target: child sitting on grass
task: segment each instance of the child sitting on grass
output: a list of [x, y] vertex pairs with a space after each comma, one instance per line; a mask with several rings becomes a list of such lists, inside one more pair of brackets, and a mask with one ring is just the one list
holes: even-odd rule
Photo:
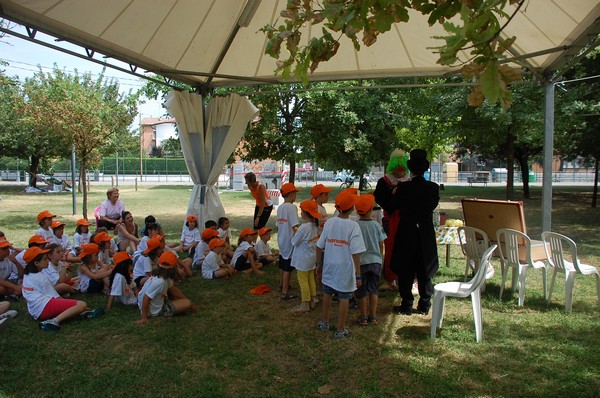
[[33, 247], [27, 250], [24, 255], [24, 259], [27, 264], [25, 270], [23, 285], [23, 295], [27, 303], [28, 311], [33, 318], [41, 321], [39, 326], [42, 331], [56, 331], [60, 329], [60, 322], [78, 316], [83, 319], [93, 319], [105, 313], [102, 308], [98, 308], [90, 312], [86, 302], [65, 298], [61, 298], [54, 288], [46, 275], [40, 271], [47, 267], [49, 262], [47, 254], [50, 250]]
[[135, 322], [139, 325], [145, 325], [148, 321], [149, 317], [163, 316], [168, 317], [190, 310], [196, 312], [196, 307], [178, 288], [174, 286], [174, 281], [177, 277], [177, 272], [178, 258], [173, 252], [164, 252], [158, 260], [158, 266], [153, 270], [152, 275], [144, 285], [138, 295], [138, 304], [141, 314], [141, 319]]
[[221, 256], [226, 246], [225, 241], [218, 238], [213, 238], [209, 243], [210, 251], [202, 263], [202, 276], [206, 279], [216, 279], [230, 276], [237, 272], [228, 264], [224, 263]]
[[264, 265], [269, 265], [273, 264], [277, 261], [278, 251], [274, 254], [268, 243], [271, 237], [272, 228], [262, 227], [258, 232], [259, 240], [254, 247], [258, 256], [258, 260]]
[[106, 308], [106, 311], [110, 311], [115, 300], [115, 299], [125, 305], [137, 305], [137, 299], [136, 295], [138, 291], [136, 286], [132, 279], [131, 275], [133, 271], [133, 266], [132, 257], [126, 251], [122, 251], [115, 254], [113, 258], [115, 265], [111, 273], [110, 278], [111, 291]]
[[100, 265], [98, 258], [99, 248], [97, 244], [93, 243], [82, 245], [82, 249], [79, 255], [81, 262], [78, 269], [78, 275], [80, 279], [80, 291], [83, 293], [93, 293], [104, 292], [107, 296], [109, 293], [109, 278], [111, 271], [110, 267], [105, 265]]
[[72, 287], [73, 284], [71, 271], [72, 265], [68, 263], [64, 264], [62, 260], [63, 256], [63, 251], [62, 246], [56, 243], [51, 243], [53, 244], [47, 245], [49, 262], [48, 266], [41, 271], [43, 273], [47, 276], [51, 283], [59, 294], [73, 294], [77, 291]]
[[146, 244], [146, 248], [142, 253], [142, 254], [134, 263], [133, 274], [133, 278], [137, 287], [141, 289], [148, 279], [152, 274], [152, 270], [157, 266], [157, 261], [164, 251], [164, 245], [162, 241], [162, 235], [154, 235]]
[[[366, 251], [360, 254], [360, 264], [362, 279], [362, 283], [355, 292], [355, 296], [358, 301], [361, 316], [357, 319], [357, 323], [362, 326], [369, 324], [377, 324], [378, 291], [382, 266], [382, 257], [384, 241], [387, 236], [383, 230], [382, 226], [372, 218], [372, 212], [375, 202], [375, 197], [369, 194], [365, 194], [358, 197], [355, 204], [356, 212], [360, 217], [358, 223], [365, 243]], [[369, 299], [369, 307], [367, 312], [367, 296]]]
[[67, 255], [67, 261], [71, 263], [79, 263], [80, 259], [78, 256], [81, 250], [81, 247], [85, 244], [90, 243], [89, 222], [84, 218], [77, 220], [75, 232], [73, 236], [73, 246], [71, 251]]
[[254, 273], [262, 275], [265, 272], [261, 271], [262, 265], [256, 258], [256, 252], [251, 244], [257, 236], [257, 232], [249, 227], [241, 231], [238, 241], [238, 246], [235, 251], [230, 264], [234, 267], [234, 269], [245, 274], [249, 274]]
[[317, 325], [318, 330], [326, 331], [330, 329], [329, 320], [330, 310], [333, 294], [338, 293], [339, 305], [337, 329], [334, 335], [335, 339], [342, 339], [349, 336], [349, 331], [345, 327], [345, 323], [350, 299], [354, 290], [361, 285], [360, 260], [360, 254], [366, 250], [361, 231], [356, 221], [349, 219], [350, 214], [354, 211], [355, 196], [348, 193], [339, 193], [335, 200], [335, 206], [338, 212], [338, 216], [330, 218], [325, 224], [323, 231], [317, 243], [316, 255], [317, 269], [317, 277], [321, 278], [323, 289], [323, 309], [322, 318]]
[[197, 269], [201, 269], [205, 257], [210, 253], [209, 242], [218, 236], [218, 232], [212, 228], [206, 228], [201, 235], [201, 241], [196, 250], [193, 260], [192, 264], [192, 268]]
[[183, 251], [187, 252], [189, 258], [193, 258], [198, 244], [201, 242], [201, 237], [197, 222], [197, 217], [194, 215], [187, 216], [185, 226], [182, 231], [179, 247], [176, 249], [179, 251]]

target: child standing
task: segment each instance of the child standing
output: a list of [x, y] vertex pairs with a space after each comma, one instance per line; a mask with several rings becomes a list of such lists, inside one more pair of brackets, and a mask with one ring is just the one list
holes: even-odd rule
[[291, 274], [294, 269], [291, 264], [293, 248], [291, 241], [292, 237], [299, 227], [298, 214], [297, 207], [293, 204], [299, 191], [292, 182], [281, 185], [280, 191], [285, 202], [278, 207], [277, 212], [277, 220], [278, 234], [277, 238], [279, 249], [280, 287], [282, 301], [298, 297], [289, 292]]
[[233, 275], [235, 271], [229, 264], [224, 264], [221, 256], [225, 249], [225, 241], [218, 238], [213, 238], [209, 243], [210, 251], [202, 263], [202, 276], [206, 279], [217, 279]]
[[259, 240], [254, 247], [258, 257], [258, 259], [263, 265], [267, 265], [272, 264], [277, 260], [278, 253], [273, 253], [268, 243], [271, 237], [272, 228], [262, 227], [258, 232]]
[[338, 293], [339, 302], [338, 323], [334, 338], [339, 339], [348, 337], [349, 333], [345, 326], [345, 322], [352, 292], [361, 285], [360, 262], [360, 253], [364, 252], [366, 248], [358, 223], [348, 218], [354, 209], [355, 196], [347, 193], [341, 193], [336, 196], [335, 207], [339, 213], [337, 217], [330, 218], [325, 225], [324, 229], [317, 243], [316, 255], [317, 261], [317, 277], [321, 279], [323, 286], [323, 307], [322, 320], [317, 323], [318, 330], [329, 331], [329, 315], [333, 294]]
[[292, 238], [291, 242], [294, 247], [292, 255], [291, 264], [296, 270], [301, 293], [302, 303], [293, 312], [307, 312], [317, 303], [316, 292], [316, 285], [314, 272], [316, 265], [316, 243], [319, 238], [318, 230], [319, 220], [322, 216], [318, 211], [317, 203], [313, 200], [305, 200], [300, 205], [302, 218], [305, 222], [300, 227], [296, 233]]
[[[375, 196], [368, 194], [357, 197], [355, 205], [356, 211], [360, 217], [358, 222], [365, 244], [367, 250], [360, 255], [360, 264], [362, 279], [362, 283], [355, 292], [355, 296], [358, 301], [360, 312], [360, 316], [357, 321], [359, 325], [364, 326], [368, 324], [377, 324], [377, 315], [378, 293], [380, 279], [382, 268], [382, 257], [384, 241], [387, 237], [381, 225], [372, 218], [372, 212], [375, 202]], [[369, 299], [369, 307], [367, 313], [367, 295]]]
[[40, 271], [47, 267], [49, 262], [47, 254], [49, 250], [36, 247], [31, 247], [25, 253], [24, 258], [27, 263], [25, 270], [25, 274], [23, 284], [23, 295], [26, 300], [28, 311], [33, 318], [41, 321], [39, 326], [42, 331], [56, 331], [60, 329], [60, 322], [79, 315], [82, 319], [92, 319], [102, 315], [104, 311], [101, 307], [90, 312], [86, 302], [69, 299], [61, 298], [54, 288], [46, 275]]
[[317, 184], [310, 190], [311, 196], [318, 206], [318, 211], [322, 216], [319, 220], [319, 233], [321, 233], [328, 216], [327, 211], [323, 205], [329, 201], [329, 193], [334, 189], [326, 187], [322, 184]]
[[197, 245], [201, 242], [201, 237], [200, 232], [198, 228], [197, 221], [197, 217], [194, 215], [189, 215], [186, 219], [186, 223], [184, 228], [183, 228], [180, 240], [180, 244], [178, 249], [184, 251], [188, 252], [188, 256], [193, 259], [196, 249]]
[[78, 269], [78, 275], [80, 278], [80, 291], [84, 293], [97, 293], [103, 291], [108, 295], [109, 291], [109, 277], [111, 270], [109, 266], [101, 265], [98, 260], [99, 246], [93, 242], [82, 246], [81, 252], [79, 255], [81, 263]]
[[182, 292], [174, 285], [174, 281], [177, 277], [177, 273], [178, 257], [172, 252], [165, 252], [158, 258], [158, 266], [153, 270], [152, 275], [142, 288], [138, 296], [138, 304], [141, 314], [141, 319], [135, 322], [140, 326], [148, 322], [149, 317], [163, 316], [168, 317], [190, 310], [194, 311], [197, 309], [192, 302], [184, 296]]
[[135, 283], [132, 279], [131, 274], [133, 271], [133, 266], [132, 257], [126, 251], [122, 251], [115, 254], [113, 258], [115, 265], [110, 276], [110, 283], [111, 289], [109, 299], [107, 304], [106, 311], [110, 311], [115, 300], [115, 299], [125, 305], [137, 305], [137, 296], [136, 298], [137, 289]]
[[235, 270], [248, 274], [254, 273], [261, 274], [265, 273], [259, 269], [263, 266], [256, 258], [256, 252], [252, 246], [251, 242], [253, 242], [257, 235], [256, 231], [250, 228], [246, 228], [241, 231], [238, 241], [238, 246], [235, 251], [231, 261], [231, 264]]

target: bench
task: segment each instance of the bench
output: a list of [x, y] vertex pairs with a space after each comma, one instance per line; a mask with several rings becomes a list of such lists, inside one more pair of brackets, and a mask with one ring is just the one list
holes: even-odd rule
[[473, 177], [473, 176], [467, 178], [467, 183], [468, 181], [470, 187], [472, 187], [474, 183], [483, 183], [486, 188], [488, 183], [489, 177], [485, 176], [477, 176]]

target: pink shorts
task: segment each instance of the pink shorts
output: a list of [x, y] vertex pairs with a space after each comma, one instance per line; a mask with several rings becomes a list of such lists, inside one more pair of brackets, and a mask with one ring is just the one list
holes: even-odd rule
[[52, 298], [47, 304], [44, 308], [43, 312], [39, 316], [38, 320], [42, 321], [44, 320], [53, 318], [70, 308], [77, 304], [77, 300], [72, 299], [58, 298]]

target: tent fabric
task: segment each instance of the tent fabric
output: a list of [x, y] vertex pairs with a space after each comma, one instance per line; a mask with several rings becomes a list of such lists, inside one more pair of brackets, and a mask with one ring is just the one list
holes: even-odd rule
[[[133, 0], [129, 1], [63, 0], [0, 0], [0, 15], [96, 52], [95, 58], [100, 58], [102, 54], [127, 63], [195, 86], [216, 87], [282, 82], [282, 77], [274, 75], [276, 60], [263, 53], [268, 39], [259, 29], [266, 25], [281, 23], [280, 13], [285, 7], [288, 0]], [[327, 62], [322, 63], [311, 77], [313, 81], [339, 80], [412, 76], [438, 76], [456, 73], [460, 66], [451, 67], [437, 64], [438, 56], [432, 48], [443, 44], [437, 37], [446, 34], [439, 24], [428, 26], [427, 17], [411, 10], [409, 23], [394, 24], [391, 30], [380, 36], [373, 46], [356, 51], [348, 39], [342, 38], [338, 54]], [[509, 50], [508, 57], [522, 57], [529, 70], [540, 76], [557, 69], [566, 56], [573, 56], [600, 32], [600, 2], [596, 0], [528, 0], [501, 33], [502, 38], [517, 36], [517, 41]], [[313, 35], [321, 33], [321, 25], [305, 27], [301, 43], [306, 43]], [[507, 14], [512, 14], [516, 5], [506, 7]], [[469, 60], [469, 54], [462, 53], [461, 61]]]
[[[242, 138], [248, 124], [259, 111], [247, 98], [236, 94], [232, 94], [226, 97], [215, 97], [210, 100], [205, 111], [202, 96], [194, 93], [173, 91], [167, 96], [166, 107], [170, 114], [176, 119], [182, 148], [188, 170], [194, 184], [188, 206], [187, 215], [196, 214], [201, 228], [208, 219], [216, 221], [221, 217], [226, 215], [220, 199], [215, 185], [228, 158]], [[204, 121], [204, 113], [206, 113], [206, 125]]]

